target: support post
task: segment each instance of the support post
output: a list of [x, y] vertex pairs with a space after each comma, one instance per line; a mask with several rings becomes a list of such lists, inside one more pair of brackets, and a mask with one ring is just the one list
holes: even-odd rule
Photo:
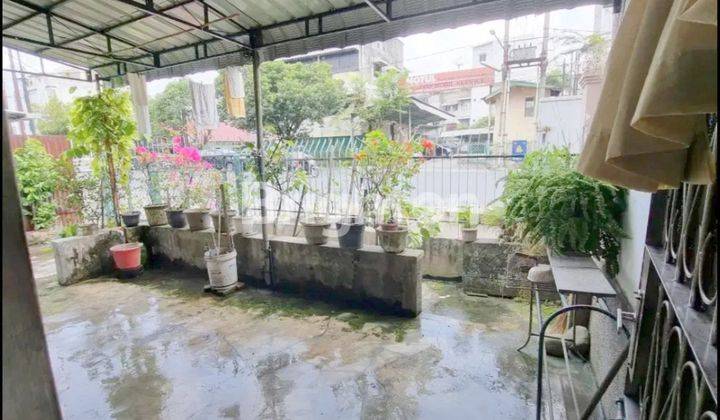
[[272, 285], [272, 259], [267, 230], [267, 217], [264, 166], [262, 103], [262, 96], [260, 78], [260, 58], [257, 49], [253, 49], [252, 54], [253, 86], [255, 105], [256, 127], [256, 147], [258, 171], [260, 200], [261, 222], [261, 230], [263, 242], [263, 247], [266, 254], [264, 276], [267, 285]]

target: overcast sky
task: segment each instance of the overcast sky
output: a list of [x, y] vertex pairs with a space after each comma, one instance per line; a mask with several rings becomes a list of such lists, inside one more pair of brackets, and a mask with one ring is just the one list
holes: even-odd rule
[[[470, 67], [471, 62], [471, 47], [494, 39], [490, 33], [492, 28], [502, 40], [504, 28], [503, 21], [498, 20], [479, 24], [470, 25], [428, 33], [423, 33], [401, 38], [404, 44], [404, 66], [413, 74], [425, 74]], [[594, 6], [584, 6], [569, 10], [560, 10], [551, 12], [551, 37], [564, 33], [569, 30], [591, 33], [593, 26]], [[543, 15], [531, 15], [511, 20], [510, 38], [529, 38], [542, 36]], [[172, 79], [166, 79], [148, 83], [148, 95], [153, 96], [161, 92]], [[23, 55], [23, 63], [28, 71], [40, 71], [38, 58]], [[611, 26], [610, 9], [604, 9], [602, 16], [602, 30], [609, 33]], [[215, 70], [191, 76], [194, 79], [212, 81], [216, 74]], [[45, 71], [50, 72], [60, 70], [65, 66], [60, 67], [48, 62], [45, 66]], [[3, 47], [3, 62], [6, 63], [7, 54]]]

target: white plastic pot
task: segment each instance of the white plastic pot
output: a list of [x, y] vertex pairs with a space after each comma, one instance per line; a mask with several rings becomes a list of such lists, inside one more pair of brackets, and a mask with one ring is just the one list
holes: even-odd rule
[[219, 292], [223, 292], [228, 290], [235, 286], [238, 280], [237, 272], [236, 251], [233, 249], [228, 252], [217, 254], [217, 249], [212, 249], [205, 252], [204, 257], [206, 264], [209, 277], [210, 287]]

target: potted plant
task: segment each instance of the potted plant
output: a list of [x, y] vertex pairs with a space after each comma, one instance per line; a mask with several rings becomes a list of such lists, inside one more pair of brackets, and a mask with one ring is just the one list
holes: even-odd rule
[[[232, 235], [228, 235], [227, 247], [222, 246], [222, 239], [223, 232], [220, 230], [216, 230], [218, 236], [212, 235], [214, 244], [213, 248], [205, 252], [204, 257], [207, 267], [210, 285], [211, 289], [220, 293], [224, 293], [236, 287], [238, 279], [237, 274], [237, 264], [236, 257], [237, 253], [233, 245]], [[217, 213], [218, 223], [216, 226], [221, 226], [229, 216], [225, 196], [225, 186], [223, 183], [220, 187], [220, 208]]]
[[74, 158], [90, 154], [93, 158], [93, 171], [97, 174], [104, 172], [109, 182], [116, 226], [120, 224], [120, 219], [118, 183], [125, 183], [131, 167], [133, 145], [136, 134], [135, 121], [131, 105], [129, 93], [114, 89], [104, 89], [96, 95], [87, 96], [75, 99], [70, 111], [70, 124], [68, 136], [74, 146], [68, 151]]
[[467, 243], [473, 242], [477, 240], [477, 224], [478, 226], [477, 218], [473, 212], [470, 206], [462, 206], [457, 214], [457, 221], [460, 226], [462, 234], [462, 240]]
[[130, 182], [128, 181], [125, 185], [124, 193], [126, 200], [127, 205], [124, 211], [121, 211], [120, 215], [124, 226], [129, 228], [138, 226], [139, 222], [140, 212], [133, 209], [133, 203], [132, 194], [133, 194]]
[[358, 249], [362, 248], [363, 244], [365, 225], [364, 220], [361, 216], [353, 215], [349, 215], [336, 222], [336, 228], [338, 232], [338, 237], [339, 245], [344, 248], [354, 249]]
[[[421, 161], [415, 158], [415, 154], [419, 154], [423, 148], [420, 142], [413, 138], [403, 142], [390, 139], [381, 131], [375, 130], [366, 134], [363, 148], [355, 155], [354, 164], [357, 168], [358, 181], [357, 186], [359, 196], [361, 200], [361, 215], [368, 215], [374, 221], [373, 225], [380, 227], [378, 238], [382, 241], [388, 240], [386, 248], [396, 252], [400, 249], [405, 247], [408, 233], [407, 228], [401, 230], [398, 222], [395, 201], [410, 191], [413, 187], [411, 181], [420, 168]], [[360, 233], [360, 228], [354, 226], [359, 221], [345, 220], [342, 228], [349, 234]], [[381, 219], [378, 209], [383, 209], [385, 204], [387, 208]], [[386, 233], [394, 231], [401, 231], [397, 234]]]
[[[228, 207], [224, 193], [223, 194], [218, 201], [219, 205], [219, 209], [210, 213], [210, 214], [215, 232], [230, 233], [233, 227], [230, 218], [233, 218], [236, 214], [235, 210], [231, 210], [226, 207]], [[230, 187], [225, 183], [220, 184], [221, 191], [227, 191]]]
[[233, 223], [236, 232], [244, 236], [248, 236], [257, 233], [257, 228], [260, 222], [259, 222], [258, 218], [251, 215], [249, 209], [252, 205], [256, 190], [249, 188], [237, 189], [236, 190], [239, 206], [238, 213], [239, 214], [233, 217]]
[[619, 258], [621, 241], [625, 236], [622, 227], [622, 214], [625, 209], [625, 190], [584, 176], [575, 170], [575, 159], [565, 147], [560, 149], [537, 151], [528, 154], [521, 165], [508, 175], [502, 199], [505, 204], [504, 224], [511, 227], [516, 239], [523, 244], [544, 246], [559, 254], [577, 253], [594, 256], [602, 260], [609, 275], [614, 276], [619, 270]]
[[400, 253], [404, 251], [408, 241], [409, 230], [406, 224], [400, 225], [396, 215], [396, 207], [394, 202], [391, 202], [383, 213], [383, 220], [376, 228], [376, 234], [380, 245], [385, 252], [392, 253]]
[[98, 230], [98, 224], [102, 218], [104, 212], [102, 208], [103, 204], [103, 195], [100, 188], [100, 179], [95, 173], [91, 172], [83, 175], [78, 174], [77, 183], [77, 187], [79, 191], [78, 198], [80, 206], [80, 210], [79, 214], [82, 222], [77, 225], [76, 231], [78, 236], [85, 236], [94, 235]]
[[325, 230], [330, 227], [330, 223], [326, 220], [328, 219], [319, 214], [319, 201], [317, 195], [313, 205], [313, 212], [305, 221], [301, 222], [307, 243], [313, 245], [321, 245], [327, 243], [328, 237]]

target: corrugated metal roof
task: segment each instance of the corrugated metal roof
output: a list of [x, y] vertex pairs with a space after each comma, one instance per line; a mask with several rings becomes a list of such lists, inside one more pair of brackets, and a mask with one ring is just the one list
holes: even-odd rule
[[[321, 49], [361, 44], [447, 28], [589, 4], [610, 4], [612, 0], [392, 0], [390, 12], [385, 1], [374, 0], [379, 9], [390, 15], [392, 21], [386, 22], [362, 0], [155, 0], [152, 8], [140, 0], [3, 0], [3, 45], [48, 58], [94, 70], [104, 79], [128, 72], [144, 72], [148, 80], [183, 75], [224, 65], [249, 62], [250, 32], [256, 35], [254, 44], [264, 60], [297, 55]], [[51, 41], [46, 17], [49, 13], [53, 37]], [[209, 26], [203, 31], [206, 11]]]

